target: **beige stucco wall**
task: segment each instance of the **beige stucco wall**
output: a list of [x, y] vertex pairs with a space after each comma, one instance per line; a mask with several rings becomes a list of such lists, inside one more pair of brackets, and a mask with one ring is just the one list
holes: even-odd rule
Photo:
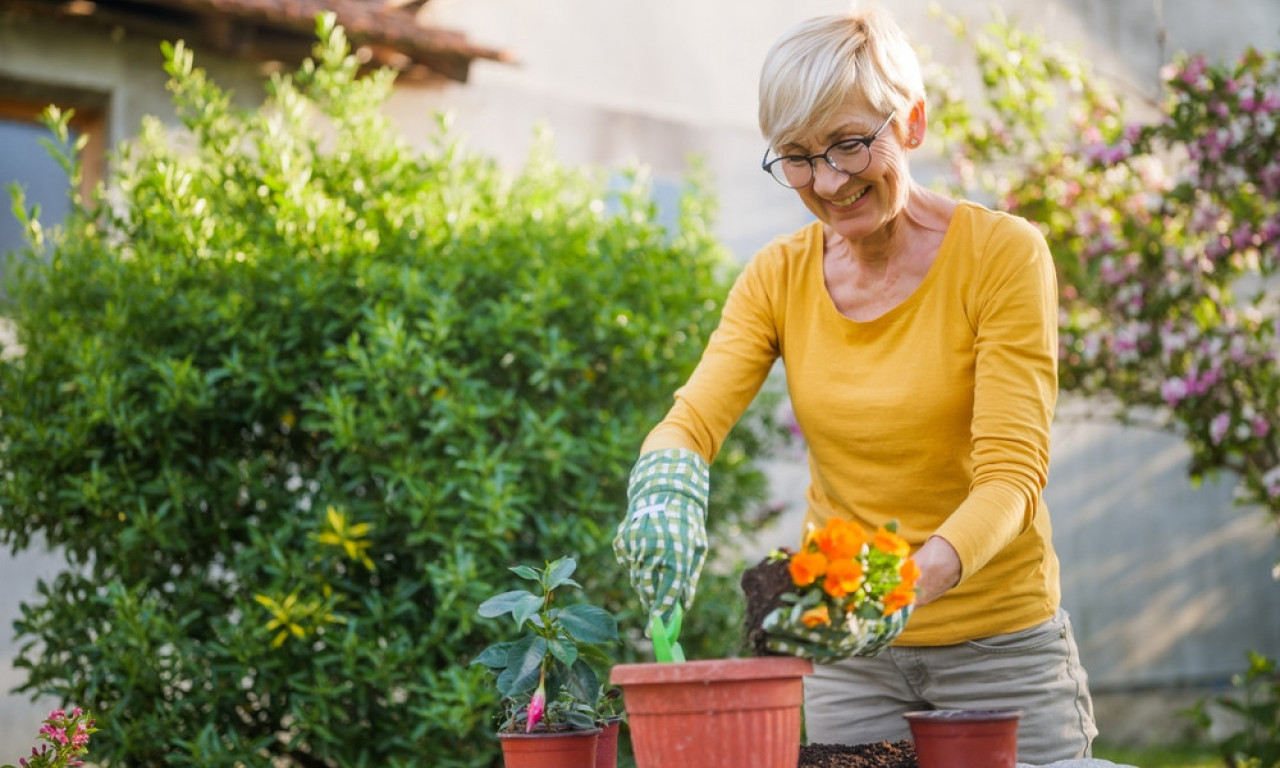
[[[849, 0], [759, 0], [735, 3], [674, 0], [541, 0], [535, 4], [509, 0], [435, 0], [423, 11], [425, 17], [517, 54], [519, 64], [476, 63], [470, 83], [428, 93], [402, 92], [392, 110], [409, 124], [425, 111], [449, 108], [472, 143], [508, 162], [520, 162], [535, 123], [550, 125], [565, 161], [618, 165], [639, 160], [659, 175], [678, 180], [692, 152], [704, 157], [715, 177], [722, 210], [718, 232], [743, 259], [769, 238], [807, 216], [801, 207], [757, 169], [763, 146], [755, 122], [755, 93], [760, 65], [771, 42], [787, 27], [814, 14], [839, 12], [851, 6]], [[1217, 56], [1233, 55], [1249, 44], [1274, 48], [1280, 41], [1280, 4], [1265, 0], [1120, 0], [970, 3], [959, 0], [898, 0], [885, 3], [926, 56], [954, 73], [971, 59], [930, 10], [937, 4], [977, 24], [991, 19], [989, 8], [998, 7], [1027, 28], [1043, 30], [1049, 39], [1084, 51], [1098, 71], [1114, 78], [1136, 95], [1155, 92], [1160, 64], [1180, 49], [1201, 50]], [[927, 144], [916, 156], [918, 175], [925, 179], [943, 170]]]

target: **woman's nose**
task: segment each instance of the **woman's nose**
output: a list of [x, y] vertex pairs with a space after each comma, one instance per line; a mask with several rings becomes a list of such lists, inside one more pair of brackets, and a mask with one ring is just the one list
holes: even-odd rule
[[844, 185], [850, 175], [837, 170], [823, 160], [818, 160], [813, 163], [813, 189], [815, 193], [823, 196], [835, 193], [840, 187]]

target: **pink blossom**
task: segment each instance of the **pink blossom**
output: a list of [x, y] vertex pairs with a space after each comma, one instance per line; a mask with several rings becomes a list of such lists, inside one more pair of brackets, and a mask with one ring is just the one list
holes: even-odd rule
[[1168, 406], [1173, 407], [1186, 398], [1188, 394], [1188, 390], [1186, 382], [1182, 379], [1178, 377], [1173, 377], [1162, 382], [1160, 388], [1162, 398]]
[[1188, 85], [1195, 85], [1200, 82], [1202, 77], [1208, 68], [1207, 59], [1203, 56], [1198, 55], [1189, 59], [1186, 63], [1178, 77], [1183, 82]]
[[1230, 415], [1226, 413], [1221, 413], [1214, 417], [1210, 424], [1210, 436], [1211, 442], [1215, 445], [1219, 445], [1226, 434], [1230, 426]]
[[1280, 497], [1280, 465], [1271, 469], [1261, 477], [1261, 481], [1264, 487], [1265, 491], [1269, 497]]
[[528, 707], [528, 714], [526, 726], [526, 733], [531, 732], [532, 730], [542, 718], [545, 712], [546, 704], [545, 673], [544, 671], [538, 687], [532, 697]]

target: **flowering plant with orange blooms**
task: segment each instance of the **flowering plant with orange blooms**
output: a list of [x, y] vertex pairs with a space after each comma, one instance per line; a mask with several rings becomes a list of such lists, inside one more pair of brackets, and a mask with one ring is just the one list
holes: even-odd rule
[[910, 556], [910, 544], [897, 533], [897, 525], [892, 521], [868, 536], [858, 524], [833, 516], [821, 529], [810, 529], [798, 553], [776, 549], [770, 556], [771, 561], [785, 560], [795, 590], [781, 595], [782, 605], [765, 620], [770, 649], [786, 653], [797, 653], [821, 660], [878, 653], [901, 631], [916, 599], [916, 583], [920, 568]]

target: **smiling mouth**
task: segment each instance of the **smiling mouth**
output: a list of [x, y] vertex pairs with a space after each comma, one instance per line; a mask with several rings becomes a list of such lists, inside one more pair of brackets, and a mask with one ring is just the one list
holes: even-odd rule
[[869, 192], [870, 188], [869, 186], [842, 200], [832, 200], [832, 204], [838, 207], [843, 207], [851, 205], [864, 197]]

